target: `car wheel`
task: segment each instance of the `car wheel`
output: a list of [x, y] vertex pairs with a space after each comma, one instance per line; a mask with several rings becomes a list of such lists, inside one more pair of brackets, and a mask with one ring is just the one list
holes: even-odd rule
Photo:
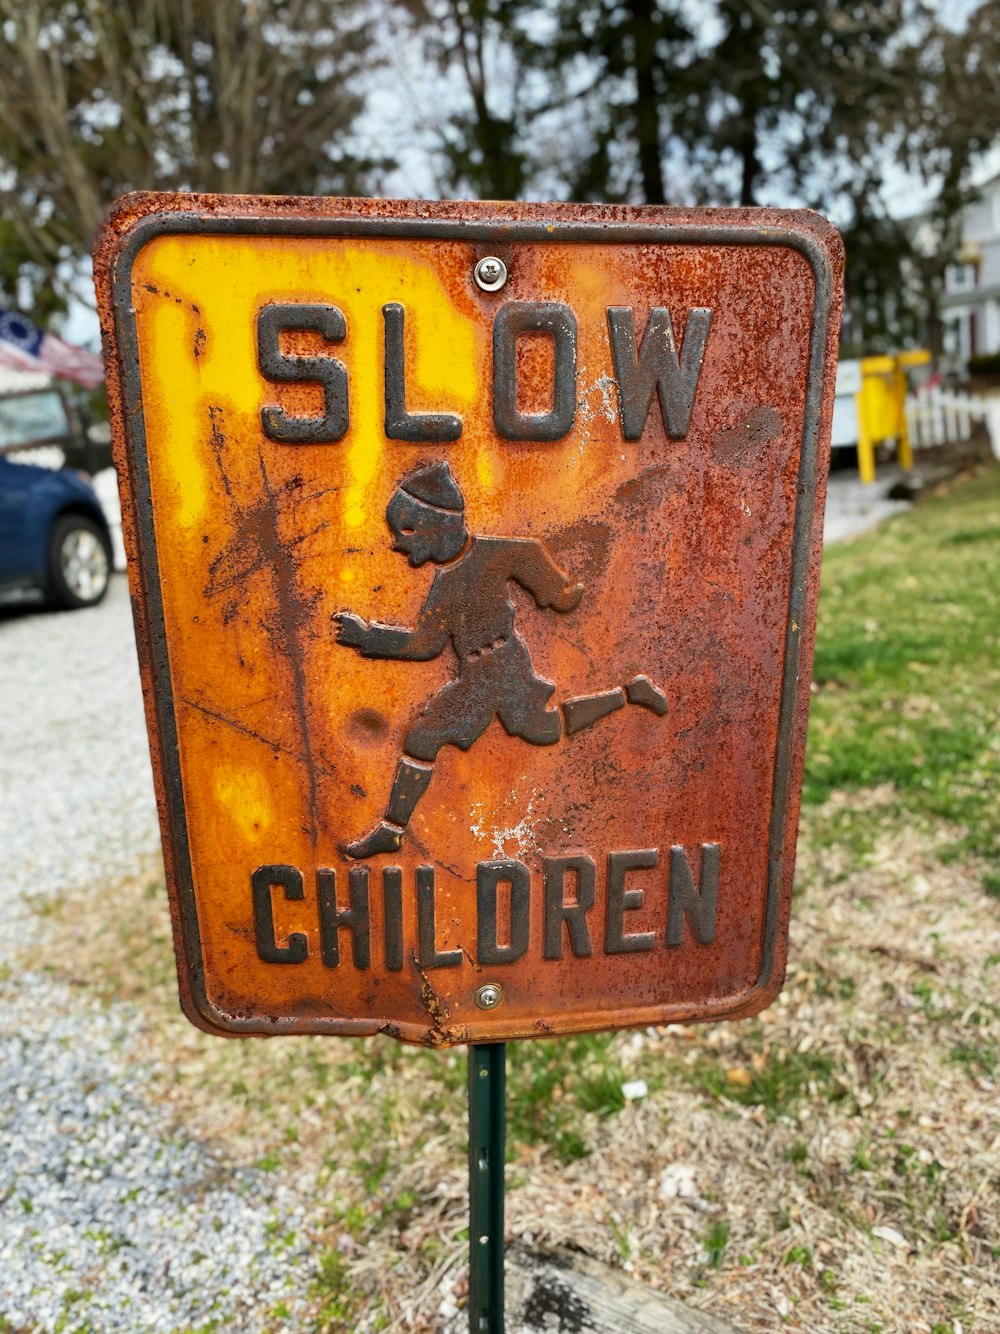
[[106, 594], [111, 576], [111, 553], [107, 537], [95, 521], [83, 515], [70, 514], [57, 517], [50, 534], [49, 555], [50, 589], [57, 603], [64, 608], [77, 608], [97, 605]]

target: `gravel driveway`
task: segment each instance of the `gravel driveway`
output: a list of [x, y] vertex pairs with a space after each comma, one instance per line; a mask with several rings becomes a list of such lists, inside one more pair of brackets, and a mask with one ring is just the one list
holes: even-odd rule
[[0, 1331], [169, 1331], [298, 1329], [309, 1261], [301, 1250], [274, 1246], [275, 1235], [301, 1234], [301, 1207], [289, 1190], [263, 1171], [234, 1167], [172, 1123], [166, 1112], [146, 1099], [138, 1016], [126, 1004], [99, 1005], [46, 973], [46, 908], [65, 891], [109, 892], [157, 852], [158, 834], [126, 583], [118, 575], [104, 605], [69, 614], [37, 610], [0, 612], [0, 845], [4, 852], [0, 895]]

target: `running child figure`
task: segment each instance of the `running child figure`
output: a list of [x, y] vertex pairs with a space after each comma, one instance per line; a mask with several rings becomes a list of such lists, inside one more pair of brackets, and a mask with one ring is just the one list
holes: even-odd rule
[[394, 537], [393, 547], [416, 568], [430, 561], [440, 566], [414, 630], [365, 621], [351, 612], [336, 612], [338, 642], [370, 658], [424, 661], [437, 657], [450, 642], [458, 661], [458, 674], [427, 703], [406, 735], [384, 818], [367, 835], [343, 849], [348, 856], [358, 860], [399, 850], [406, 826], [429, 783], [438, 751], [448, 743], [467, 751], [497, 717], [508, 734], [540, 746], [556, 744], [564, 732], [569, 736], [630, 702], [663, 716], [668, 708], [664, 695], [643, 675], [623, 686], [563, 701], [561, 709], [548, 705], [556, 686], [535, 674], [527, 647], [514, 627], [515, 610], [506, 585], [513, 580], [530, 593], [539, 607], [566, 614], [578, 607], [584, 585], [571, 583], [540, 540], [469, 535], [464, 519], [464, 499], [446, 461], [417, 468], [402, 479], [387, 506], [386, 519]]

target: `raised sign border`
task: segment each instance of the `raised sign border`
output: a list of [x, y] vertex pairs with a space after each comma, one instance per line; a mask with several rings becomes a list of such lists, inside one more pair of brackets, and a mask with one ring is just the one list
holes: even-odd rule
[[182, 1009], [195, 1026], [222, 1036], [317, 1034], [365, 1036], [383, 1032], [406, 1041], [435, 1046], [540, 1035], [531, 1025], [505, 1024], [502, 1015], [475, 1025], [434, 1026], [384, 1020], [238, 1016], [216, 1010], [207, 997], [189, 846], [152, 510], [131, 272], [139, 252], [154, 238], [174, 234], [434, 239], [488, 244], [547, 243], [772, 246], [794, 249], [808, 261], [815, 283], [793, 537], [785, 647], [769, 825], [768, 874], [759, 976], [741, 995], [702, 1003], [695, 1014], [689, 1004], [647, 1005], [617, 1012], [613, 1025], [604, 1011], [575, 1012], [564, 1025], [556, 1015], [546, 1028], [547, 1034], [748, 1016], [766, 1007], [782, 988], [786, 961], [776, 947], [789, 910], [797, 821], [808, 695], [800, 691], [801, 671], [811, 667], [817, 595], [820, 540], [813, 542], [814, 523], [822, 521], [823, 490], [817, 497], [821, 445], [829, 437], [834, 375], [824, 395], [824, 370], [833, 363], [838, 332], [843, 251], [839, 234], [825, 219], [811, 212], [763, 209], [689, 210], [653, 207], [422, 202], [142, 193], [122, 198], [95, 246], [95, 275], [102, 318], [117, 469], [130, 478], [123, 504], [123, 525], [130, 556], [129, 575], [168, 882], [178, 887], [170, 896]]

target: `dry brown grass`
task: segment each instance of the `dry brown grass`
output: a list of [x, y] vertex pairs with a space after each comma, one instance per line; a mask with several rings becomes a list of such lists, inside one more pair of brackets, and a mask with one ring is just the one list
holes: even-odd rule
[[[966, 1332], [1000, 1330], [996, 1254], [1000, 1089], [975, 1058], [995, 1064], [999, 1031], [994, 970], [1000, 963], [997, 911], [966, 868], [940, 866], [924, 836], [901, 832], [877, 848], [871, 868], [841, 876], [833, 857], [815, 860], [793, 924], [791, 977], [777, 1007], [757, 1021], [651, 1036], [621, 1040], [635, 1055], [631, 1068], [648, 1072], [664, 1061], [672, 1069], [663, 1089], [606, 1124], [597, 1154], [609, 1170], [594, 1173], [594, 1159], [557, 1174], [540, 1172], [512, 1201], [511, 1224], [542, 1242], [575, 1242], [611, 1261], [617, 1256], [637, 1276], [752, 1329], [928, 1331], [960, 1322]], [[800, 1095], [763, 1100], [747, 1106], [727, 1102], [726, 1089], [748, 1096], [747, 1079], [811, 1054], [829, 1061], [829, 1074], [806, 1070]], [[707, 1264], [706, 1239], [729, 1228], [720, 1265]], [[694, 1071], [691, 1083], [677, 1079], [677, 1067]]]

